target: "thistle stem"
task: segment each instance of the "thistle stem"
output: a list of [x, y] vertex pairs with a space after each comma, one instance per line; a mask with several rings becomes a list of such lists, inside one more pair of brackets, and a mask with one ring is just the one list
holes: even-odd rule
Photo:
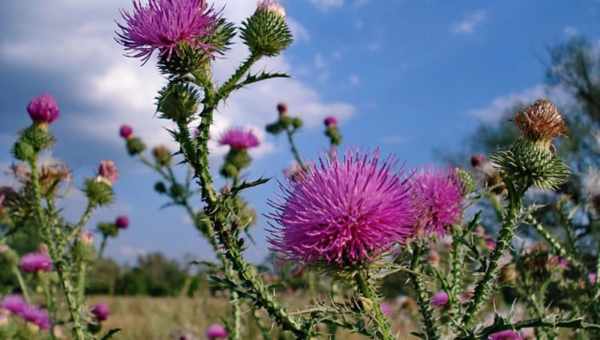
[[508, 211], [504, 218], [504, 221], [494, 250], [490, 256], [488, 265], [483, 277], [479, 281], [476, 286], [473, 298], [469, 303], [465, 314], [462, 320], [462, 325], [468, 329], [489, 295], [497, 277], [499, 270], [499, 261], [503, 254], [510, 246], [519, 223], [519, 214], [521, 210], [523, 193], [517, 193], [510, 183], [506, 183], [509, 189], [509, 202]]
[[13, 266], [13, 272], [17, 280], [23, 296], [26, 302], [30, 305], [31, 301], [28, 290], [27, 285], [26, 285], [22, 275], [17, 265]]
[[290, 146], [291, 152], [295, 160], [302, 169], [304, 169], [305, 165], [299, 151], [293, 138], [294, 132], [288, 128], [286, 131], [287, 138]]
[[463, 270], [465, 253], [461, 243], [459, 235], [461, 232], [456, 225], [453, 231], [453, 241], [450, 253], [451, 268], [450, 277], [449, 302], [450, 304], [450, 316], [455, 321], [459, 321], [455, 319], [460, 317], [461, 306], [459, 300], [459, 295], [462, 289]]
[[392, 329], [388, 319], [386, 318], [381, 309], [380, 300], [377, 293], [370, 283], [369, 281], [368, 272], [357, 272], [355, 276], [358, 291], [363, 297], [369, 301], [369, 307], [365, 309], [364, 303], [360, 303], [366, 315], [367, 314], [371, 314], [370, 316], [376, 327], [376, 335], [378, 339], [387, 340], [391, 340], [396, 339], [392, 333]]
[[77, 300], [74, 296], [74, 291], [67, 272], [67, 265], [64, 261], [63, 254], [63, 250], [58, 248], [52, 232], [52, 227], [48, 222], [43, 208], [41, 204], [42, 200], [41, 188], [39, 180], [39, 174], [37, 166], [37, 156], [30, 160], [31, 176], [31, 181], [34, 200], [34, 210], [36, 221], [41, 228], [44, 241], [46, 242], [55, 267], [66, 298], [68, 309], [73, 322], [72, 330], [76, 340], [86, 340], [86, 332], [81, 319], [79, 304]]
[[412, 279], [416, 293], [417, 301], [420, 313], [423, 319], [424, 330], [428, 340], [433, 340], [440, 339], [439, 332], [435, 324], [431, 304], [431, 295], [427, 290], [425, 283], [422, 276], [418, 271], [420, 267], [420, 258], [424, 251], [423, 246], [417, 245], [414, 249], [413, 257], [411, 263], [411, 270], [410, 275]]

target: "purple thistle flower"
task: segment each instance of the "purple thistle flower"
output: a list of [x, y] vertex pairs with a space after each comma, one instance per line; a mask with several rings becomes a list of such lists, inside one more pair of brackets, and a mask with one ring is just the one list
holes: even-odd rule
[[133, 134], [133, 129], [131, 126], [127, 125], [122, 125], [119, 130], [119, 135], [124, 139], [129, 139]]
[[176, 51], [179, 45], [184, 43], [192, 47], [202, 49], [210, 53], [211, 46], [205, 42], [207, 37], [214, 32], [219, 17], [212, 7], [209, 7], [205, 0], [149, 0], [146, 6], [138, 0], [133, 0], [134, 8], [132, 14], [121, 10], [121, 15], [124, 22], [117, 24], [120, 30], [117, 34], [117, 42], [122, 45], [131, 57], [142, 59], [144, 63], [148, 61], [154, 52], [158, 51], [161, 57], [170, 58]]
[[95, 318], [100, 322], [106, 321], [108, 318], [110, 314], [110, 310], [107, 304], [101, 303], [94, 305], [90, 311]]
[[213, 324], [208, 327], [206, 331], [206, 335], [209, 340], [225, 339], [228, 337], [228, 333], [224, 326], [223, 326], [219, 324]]
[[446, 233], [449, 227], [458, 222], [462, 213], [462, 203], [463, 199], [462, 186], [458, 177], [453, 169], [442, 170], [438, 169], [429, 169], [416, 174], [412, 179], [412, 188], [414, 205], [417, 212], [417, 232], [426, 234], [435, 233], [442, 235]]
[[116, 227], [123, 230], [128, 228], [130, 222], [128, 216], [122, 215], [123, 216], [118, 216], [115, 222]]
[[380, 304], [381, 312], [382, 312], [384, 316], [389, 317], [393, 314], [393, 309], [391, 305], [385, 302]]
[[260, 141], [256, 136], [251, 130], [246, 130], [239, 128], [232, 128], [223, 134], [220, 139], [219, 142], [220, 145], [227, 145], [236, 150], [244, 150], [256, 147], [260, 145]]
[[439, 308], [446, 306], [448, 304], [449, 298], [448, 294], [444, 291], [437, 291], [433, 296], [431, 302], [432, 306]]
[[22, 312], [21, 316], [24, 320], [33, 324], [37, 326], [43, 330], [47, 330], [51, 327], [51, 322], [47, 311], [34, 306], [26, 306]]
[[27, 273], [46, 272], [51, 272], [53, 263], [51, 259], [46, 253], [40, 252], [34, 252], [25, 255], [21, 258], [19, 266], [22, 271]]
[[381, 163], [378, 151], [372, 155], [348, 152], [344, 158], [321, 159], [319, 165], [311, 167], [300, 182], [287, 181], [288, 185], [282, 185], [283, 203], [270, 203], [277, 211], [269, 216], [281, 227], [271, 230], [270, 242], [272, 249], [281, 253], [289, 260], [307, 263], [324, 263], [341, 266], [358, 264], [367, 262], [384, 252], [398, 242], [403, 242], [413, 234], [413, 212], [409, 195], [409, 185], [402, 173], [397, 173], [392, 169], [395, 163], [391, 158]]
[[19, 295], [9, 295], [4, 297], [0, 303], [0, 307], [12, 313], [17, 315], [21, 315], [27, 306], [27, 304], [23, 298]]
[[523, 340], [521, 333], [513, 330], [506, 330], [498, 332], [497, 332], [490, 335], [488, 339], [491, 340]]
[[336, 126], [338, 122], [336, 117], [330, 116], [329, 116], [324, 119], [324, 124], [327, 128], [328, 127]]
[[55, 121], [59, 117], [60, 113], [58, 105], [54, 98], [48, 94], [44, 94], [37, 97], [33, 98], [27, 106], [27, 110], [29, 114], [31, 119], [36, 123], [41, 124], [49, 124]]

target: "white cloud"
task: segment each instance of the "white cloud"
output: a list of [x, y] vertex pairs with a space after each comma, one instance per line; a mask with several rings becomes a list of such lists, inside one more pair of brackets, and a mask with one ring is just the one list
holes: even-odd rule
[[294, 36], [295, 42], [306, 42], [310, 41], [311, 37], [309, 32], [301, 23], [296, 20], [292, 18], [288, 18], [288, 23], [293, 36]]
[[344, 4], [344, 0], [310, 0], [311, 3], [321, 10], [325, 10], [324, 11], [335, 8], [339, 8], [343, 6]]
[[[154, 117], [156, 92], [166, 83], [151, 62], [140, 68], [140, 61], [124, 57], [121, 49], [114, 41], [114, 18], [123, 2], [114, 0], [92, 3], [69, 0], [60, 0], [50, 3], [40, 0], [14, 3], [14, 13], [24, 13], [10, 28], [16, 30], [11, 39], [4, 39], [0, 47], [0, 61], [6, 64], [22, 65], [58, 76], [86, 105], [88, 112], [70, 113], [65, 111], [64, 116], [72, 117], [66, 124], [70, 124], [73, 131], [87, 134], [106, 144], [121, 145], [116, 131], [123, 122], [133, 125], [137, 134], [152, 144], [169, 144], [171, 139], [164, 128], [169, 126], [169, 122]], [[286, 101], [298, 112], [302, 112], [308, 126], [315, 126], [329, 112], [338, 112], [341, 117], [349, 117], [354, 111], [354, 107], [348, 103], [323, 101], [318, 93], [304, 82], [294, 79], [282, 79], [264, 82], [235, 93], [219, 110], [212, 133], [215, 138], [228, 126], [247, 126], [261, 132], [265, 124], [273, 120], [276, 114], [274, 107], [278, 101]], [[238, 41], [226, 58], [215, 61], [214, 76], [219, 81], [224, 81], [247, 55], [246, 48]], [[255, 10], [255, 1], [237, 1], [215, 0], [215, 7], [220, 8], [224, 6], [224, 16], [238, 24]], [[285, 56], [263, 60], [253, 69], [294, 73]], [[298, 41], [307, 41], [310, 37], [309, 32], [298, 22], [290, 17], [290, 24]], [[264, 144], [255, 154], [263, 155], [274, 149], [273, 145]]]
[[473, 12], [466, 15], [458, 22], [454, 23], [452, 26], [451, 31], [456, 34], [469, 34], [474, 33], [477, 28], [486, 20], [487, 16], [486, 11], [482, 10], [477, 11]]
[[563, 89], [559, 87], [547, 87], [541, 84], [539, 84], [519, 92], [515, 92], [495, 98], [488, 106], [478, 109], [470, 110], [468, 114], [477, 118], [486, 123], [493, 123], [505, 118], [506, 114], [511, 114], [510, 110], [514, 109], [517, 105], [527, 105], [540, 98], [548, 98], [560, 107], [574, 104], [572, 97]]

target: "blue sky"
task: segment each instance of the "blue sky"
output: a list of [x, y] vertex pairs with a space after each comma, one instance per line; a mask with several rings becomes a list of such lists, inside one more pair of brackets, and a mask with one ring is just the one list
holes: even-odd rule
[[[341, 0], [289, 0], [284, 3], [297, 41], [284, 56], [264, 61], [259, 67], [290, 73], [294, 78], [260, 85], [233, 96], [220, 110], [214, 137], [229, 126], [247, 126], [259, 130], [275, 118], [274, 106], [279, 100], [288, 102], [292, 113], [300, 113], [307, 124], [298, 141], [305, 158], [314, 158], [327, 147], [320, 123], [324, 116], [332, 114], [341, 118], [346, 145], [370, 149], [378, 147], [385, 153], [394, 153], [410, 167], [435, 163], [433, 149], [455, 150], [481, 121], [493, 122], [501, 119], [500, 113], [518, 101], [530, 101], [540, 96], [549, 95], [560, 102], [569, 100], [564, 92], [544, 89], [544, 63], [547, 59], [547, 48], [574, 35], [582, 35], [596, 42], [600, 36], [600, 2], [593, 0], [550, 1]], [[68, 161], [76, 175], [75, 188], [85, 176], [92, 175], [100, 159], [114, 159], [121, 169], [121, 178], [116, 187], [118, 200], [111, 208], [101, 210], [94, 221], [111, 219], [117, 214], [128, 213], [133, 225], [108, 247], [108, 254], [124, 262], [131, 262], [137, 254], [157, 250], [178, 258], [190, 253], [201, 259], [210, 258], [208, 247], [178, 209], [158, 210], [164, 201], [151, 190], [156, 177], [126, 156], [116, 130], [121, 123], [130, 123], [150, 145], [170, 142], [164, 129], [169, 124], [153, 117], [153, 97], [163, 82], [151, 62], [141, 68], [138, 61], [125, 58], [112, 39], [119, 8], [130, 8], [130, 2], [125, 0], [77, 1], [73, 0], [29, 1], [7, 0], [0, 4], [0, 74], [0, 166], [10, 165], [9, 151], [16, 131], [30, 123], [24, 109], [30, 98], [43, 92], [53, 93], [62, 107], [62, 118], [54, 127], [59, 143], [52, 157]], [[282, 170], [291, 163], [284, 140], [262, 135], [264, 145], [254, 154], [256, 161], [247, 175], [281, 178]], [[254, 10], [255, 0], [217, 0], [217, 6], [225, 5], [225, 15], [237, 23]], [[231, 59], [216, 61], [215, 77], [222, 80], [246, 54], [244, 47], [239, 44], [231, 53]], [[257, 244], [248, 250], [248, 258], [259, 262], [266, 254], [265, 219], [261, 218], [254, 232]], [[274, 197], [274, 182], [246, 195], [261, 214], [269, 211], [266, 200]], [[74, 192], [65, 203], [71, 216], [81, 207], [82, 197]], [[216, 167], [224, 150], [214, 147], [213, 163]]]

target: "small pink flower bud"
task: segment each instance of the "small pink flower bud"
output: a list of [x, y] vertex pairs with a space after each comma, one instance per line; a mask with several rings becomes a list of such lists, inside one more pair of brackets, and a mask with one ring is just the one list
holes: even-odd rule
[[102, 322], [107, 320], [110, 314], [110, 311], [108, 305], [103, 303], [99, 303], [99, 304], [94, 305], [91, 310], [92, 315], [99, 321]]
[[206, 333], [207, 338], [210, 340], [226, 339], [229, 335], [225, 327], [219, 324], [212, 324], [207, 328]]
[[276, 14], [282, 17], [286, 17], [286, 12], [284, 7], [275, 0], [262, 0], [257, 4], [257, 9], [260, 11], [268, 11]]
[[286, 115], [288, 111], [288, 109], [287, 104], [283, 103], [279, 103], [278, 105], [277, 103], [277, 110], [280, 116]]
[[123, 215], [116, 218], [115, 225], [116, 225], [118, 229], [124, 230], [128, 228], [129, 224], [129, 220], [128, 216]]
[[329, 116], [324, 119], [324, 125], [327, 127], [332, 127], [337, 126], [338, 123], [337, 118], [336, 118], [332, 116]]
[[448, 304], [449, 298], [448, 294], [444, 291], [437, 291], [433, 296], [431, 302], [432, 306], [439, 308], [446, 306]]
[[124, 139], [128, 139], [132, 137], [133, 133], [133, 129], [131, 126], [127, 125], [122, 125], [120, 128], [119, 132], [120, 136]]
[[58, 105], [52, 95], [44, 94], [37, 97], [33, 98], [26, 108], [33, 122], [37, 124], [50, 124], [55, 121], [59, 117], [60, 111]]
[[86, 246], [90, 246], [92, 245], [94, 241], [94, 237], [92, 233], [89, 231], [85, 230], [81, 232], [79, 239], [82, 244]]

